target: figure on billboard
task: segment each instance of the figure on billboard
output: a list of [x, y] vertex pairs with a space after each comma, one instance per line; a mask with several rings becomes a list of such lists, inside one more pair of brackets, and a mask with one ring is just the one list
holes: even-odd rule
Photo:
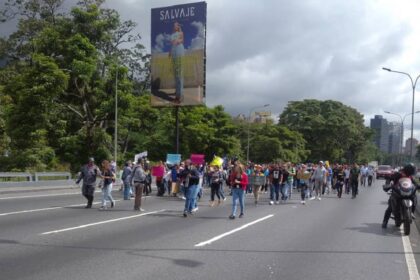
[[158, 8], [153, 8], [151, 12], [151, 19], [152, 23], [151, 34], [151, 105], [157, 107], [166, 106], [170, 107], [175, 106], [196, 106], [205, 104], [205, 74], [206, 58], [205, 54], [206, 38], [206, 2], [198, 2]]
[[171, 49], [168, 55], [171, 57], [172, 61], [176, 87], [175, 90], [175, 98], [174, 102], [178, 104], [183, 101], [183, 84], [184, 80], [183, 73], [183, 58], [185, 53], [184, 44], [184, 35], [182, 31], [181, 25], [177, 22], [175, 22], [173, 28], [173, 32], [171, 35]]

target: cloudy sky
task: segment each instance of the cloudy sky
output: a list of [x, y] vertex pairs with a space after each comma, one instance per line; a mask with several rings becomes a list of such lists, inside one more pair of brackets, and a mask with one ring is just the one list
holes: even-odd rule
[[[420, 74], [420, 0], [373, 0], [353, 1], [331, 0], [306, 0], [296, 1], [274, 0], [207, 0], [208, 6], [207, 39], [207, 105], [211, 106], [221, 104], [233, 115], [241, 113], [248, 114], [251, 107], [268, 103], [273, 114], [278, 115], [289, 101], [310, 98], [338, 100], [355, 108], [365, 115], [367, 126], [370, 118], [387, 110], [403, 115], [411, 112], [412, 93], [410, 79], [403, 75], [382, 71], [382, 67], [407, 72], [416, 77]], [[138, 24], [138, 31], [143, 37], [145, 45], [150, 49], [150, 9], [152, 8], [197, 1], [133, 0], [107, 0], [107, 6], [117, 9], [123, 17], [135, 20]], [[420, 113], [415, 120], [416, 131], [415, 136], [420, 139]], [[420, 110], [420, 81], [415, 103], [415, 111]], [[409, 138], [410, 116], [405, 121], [406, 132], [405, 136]], [[388, 120], [398, 120], [397, 116], [387, 115]]]
[[[366, 125], [374, 114], [383, 114], [384, 109], [403, 115], [411, 112], [412, 92], [410, 80], [405, 76], [384, 71], [380, 68], [385, 67], [410, 73], [415, 79], [420, 73], [420, 0], [366, 0], [354, 1], [332, 0], [303, 0], [297, 1], [275, 0], [207, 0], [208, 6], [207, 31], [207, 106], [222, 104], [233, 116], [242, 113], [247, 115], [251, 107], [268, 103], [273, 114], [278, 115], [289, 101], [309, 98], [337, 100], [355, 108], [365, 115]], [[118, 10], [123, 19], [132, 19], [138, 23], [137, 31], [143, 36], [143, 43], [150, 51], [150, 10], [153, 8], [198, 1], [158, 0], [108, 0], [104, 6]], [[415, 137], [420, 138], [420, 113], [415, 118]], [[415, 102], [415, 111], [420, 110], [420, 81]], [[410, 117], [406, 117], [405, 126], [405, 138], [409, 137]], [[386, 115], [387, 120], [399, 120], [396, 116]]]

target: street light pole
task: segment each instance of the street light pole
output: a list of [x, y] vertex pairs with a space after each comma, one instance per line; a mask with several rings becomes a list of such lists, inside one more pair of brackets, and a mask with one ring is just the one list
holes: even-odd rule
[[114, 159], [116, 164], [115, 171], [116, 173], [118, 164], [117, 163], [117, 157], [118, 139], [117, 135], [118, 129], [118, 62], [116, 65], [115, 85], [115, 117], [114, 136]]
[[[397, 113], [395, 113], [388, 111], [384, 111], [384, 113], [394, 115], [399, 117], [401, 122], [401, 126], [400, 145], [400, 152], [399, 150], [400, 156], [400, 165], [402, 162], [402, 156], [403, 152], [402, 147], [403, 147], [404, 129], [404, 123], [407, 116], [412, 115], [414, 114], [412, 113], [405, 114], [404, 116], [403, 116]], [[420, 113], [420, 111], [417, 111], [413, 113], [416, 114]]]
[[415, 115], [414, 109], [415, 91], [418, 79], [420, 78], [420, 76], [419, 74], [415, 80], [415, 82], [413, 79], [410, 74], [409, 74], [405, 72], [390, 70], [392, 69], [388, 68], [383, 67], [382, 69], [386, 71], [395, 73], [402, 74], [408, 76], [411, 82], [412, 88], [412, 111], [411, 130], [411, 134], [410, 153], [410, 161], [414, 160], [413, 159], [413, 140], [414, 122], [414, 113]]
[[245, 164], [248, 164], [249, 160], [250, 141], [250, 129], [251, 117], [251, 113], [255, 110], [260, 108], [264, 108], [270, 106], [270, 104], [264, 104], [266, 105], [254, 107], [250, 109], [248, 119], [247, 136], [247, 163]]

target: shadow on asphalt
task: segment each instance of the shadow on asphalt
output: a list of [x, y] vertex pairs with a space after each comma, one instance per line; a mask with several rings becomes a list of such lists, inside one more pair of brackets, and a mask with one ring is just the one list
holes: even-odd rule
[[142, 248], [120, 248], [104, 247], [82, 246], [76, 246], [52, 244], [46, 244], [28, 243], [5, 239], [0, 239], [0, 244], [11, 244], [25, 247], [48, 248], [52, 248], [86, 250], [93, 250], [106, 252], [107, 251], [115, 251], [126, 252], [127, 254], [146, 257], [163, 259], [175, 261], [178, 261], [177, 265], [192, 266], [197, 266], [203, 264], [199, 262], [183, 259], [176, 259], [168, 257], [158, 256], [152, 256], [143, 253], [159, 253], [163, 252], [168, 253], [175, 252], [173, 253], [186, 252], [194, 252], [198, 251], [211, 253], [212, 252], [218, 253], [222, 252], [227, 253], [241, 254], [246, 253], [255, 253], [260, 254], [260, 253], [283, 254], [358, 254], [375, 255], [379, 254], [390, 255], [400, 255], [411, 254], [420, 256], [420, 252], [406, 253], [403, 251], [363, 251], [357, 250], [353, 251], [347, 250], [313, 250], [309, 251], [305, 250], [255, 250], [233, 249], [223, 249], [201, 248], [162, 248], [158, 249]]
[[376, 234], [376, 235], [385, 236], [389, 235], [396, 236], [401, 236], [400, 229], [394, 226], [390, 220], [390, 222], [387, 228], [385, 229], [382, 228], [382, 224], [380, 223], [364, 223], [363, 226], [357, 227], [349, 227], [344, 229], [356, 231], [363, 233]]

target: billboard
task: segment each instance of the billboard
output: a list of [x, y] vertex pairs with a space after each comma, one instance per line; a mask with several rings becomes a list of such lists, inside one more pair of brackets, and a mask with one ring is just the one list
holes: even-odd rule
[[205, 103], [205, 67], [206, 23], [206, 10], [207, 4], [204, 2], [193, 3], [152, 9], [151, 14], [151, 48], [152, 52], [151, 61], [151, 92], [152, 90], [151, 103], [152, 106], [188, 106], [201, 105]]

